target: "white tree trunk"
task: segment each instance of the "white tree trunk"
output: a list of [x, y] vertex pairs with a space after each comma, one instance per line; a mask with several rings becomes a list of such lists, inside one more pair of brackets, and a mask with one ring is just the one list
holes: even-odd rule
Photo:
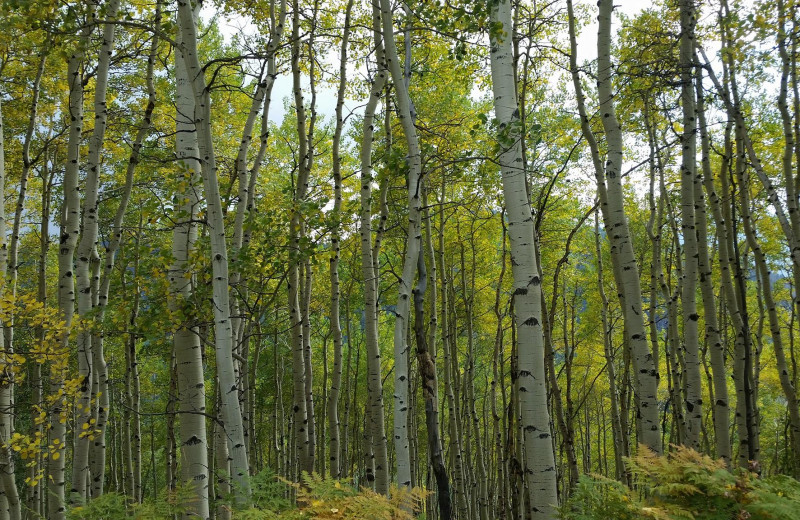
[[[73, 271], [74, 254], [80, 232], [80, 207], [79, 170], [81, 137], [83, 122], [83, 77], [80, 70], [84, 57], [84, 47], [92, 32], [92, 23], [87, 23], [68, 62], [67, 75], [69, 86], [68, 116], [70, 120], [68, 136], [67, 155], [63, 183], [64, 201], [61, 219], [61, 231], [58, 261], [59, 269], [59, 279], [58, 296], [60, 313], [65, 324], [65, 331], [62, 341], [62, 347], [67, 350], [69, 341], [69, 330], [72, 324], [75, 302], [75, 277]], [[67, 399], [56, 400], [50, 411], [50, 427], [49, 444], [57, 447], [50, 457], [48, 465], [48, 518], [59, 520], [65, 518], [65, 486], [66, 422], [70, 414], [67, 408]], [[62, 382], [66, 377], [66, 366], [54, 374], [51, 385], [51, 393], [58, 394], [63, 391]], [[87, 8], [87, 22], [94, 22], [96, 5], [93, 1]]]
[[333, 345], [333, 364], [330, 388], [327, 405], [327, 415], [329, 434], [329, 473], [331, 478], [337, 479], [341, 477], [340, 425], [338, 407], [342, 376], [342, 332], [340, 322], [340, 286], [339, 275], [341, 224], [342, 186], [340, 147], [344, 124], [343, 109], [347, 81], [346, 72], [353, 0], [348, 0], [346, 8], [340, 55], [340, 63], [336, 110], [336, 121], [332, 149], [332, 172], [334, 187], [333, 227], [331, 244], [332, 254], [330, 261], [330, 280], [331, 288], [330, 323]]
[[[210, 515], [208, 498], [210, 481], [208, 451], [208, 439], [206, 421], [206, 398], [203, 362], [199, 330], [192, 321], [190, 309], [194, 288], [192, 268], [189, 264], [190, 255], [194, 249], [198, 234], [196, 220], [198, 212], [198, 202], [201, 197], [199, 152], [196, 129], [194, 124], [195, 100], [191, 83], [183, 60], [178, 52], [175, 59], [176, 83], [176, 156], [179, 162], [182, 191], [178, 196], [182, 202], [176, 209], [176, 222], [173, 232], [172, 256], [174, 260], [169, 272], [170, 292], [170, 311], [177, 314], [177, 329], [173, 333], [173, 346], [176, 358], [176, 370], [179, 399], [179, 430], [181, 461], [181, 477], [184, 484], [193, 486], [197, 499], [191, 503], [184, 517], [206, 519]], [[193, 15], [197, 16], [199, 12], [196, 8]]]
[[[725, 362], [725, 347], [722, 342], [717, 313], [717, 306], [712, 281], [712, 269], [708, 247], [707, 212], [702, 186], [697, 186], [695, 196], [698, 203], [697, 217], [699, 254], [698, 262], [703, 300], [707, 342], [710, 352], [710, 358], [713, 374], [715, 447], [717, 456], [723, 459], [729, 467], [731, 462], [730, 411]], [[714, 186], [710, 160], [710, 145], [706, 123], [702, 81], [702, 69], [698, 69], [695, 86], [697, 94], [697, 108], [702, 157], [702, 178], [704, 186]], [[724, 269], [723, 258], [727, 263], [727, 240], [724, 236], [724, 227], [721, 222], [717, 200], [712, 200], [712, 212], [717, 230], [721, 285], [725, 286], [725, 277], [730, 281], [729, 271]]]
[[211, 128], [210, 111], [210, 96], [197, 52], [197, 38], [193, 10], [188, 0], [178, 0], [178, 16], [182, 39], [182, 53], [195, 98], [194, 119], [198, 140], [201, 170], [207, 207], [212, 260], [212, 281], [217, 375], [220, 382], [221, 405], [231, 461], [231, 475], [235, 484], [234, 493], [237, 503], [245, 503], [250, 494], [249, 466], [244, 436], [242, 415], [239, 405], [237, 384], [233, 360], [233, 334], [230, 311], [228, 263], [226, 239]]
[[[5, 510], [0, 513], [12, 520], [17, 520], [22, 517], [19, 496], [15, 481], [15, 470], [13, 457], [8, 447], [4, 445], [0, 450], [0, 483], [3, 493]], [[14, 411], [13, 394], [13, 377], [9, 373], [0, 384], [0, 444], [8, 442], [13, 432], [13, 415]], [[6, 295], [6, 278], [8, 261], [7, 256], [8, 250], [7, 245], [5, 212], [4, 208], [0, 208], [0, 298]], [[0, 103], [0, 201], [5, 200], [5, 164], [4, 137], [2, 113], [2, 106]], [[13, 353], [6, 350], [3, 356], [9, 356]]]
[[421, 158], [414, 120], [415, 116], [400, 62], [394, 35], [391, 5], [390, 0], [381, 0], [381, 14], [387, 66], [392, 78], [396, 94], [398, 113], [405, 135], [408, 151], [406, 159], [408, 166], [408, 225], [402, 275], [399, 283], [394, 332], [394, 444], [397, 463], [397, 481], [400, 486], [411, 487], [411, 461], [408, 436], [409, 378], [408, 370], [409, 360], [409, 347], [407, 339], [411, 301], [411, 296], [421, 245], [421, 205], [420, 182], [422, 171]]
[[634, 365], [637, 417], [640, 424], [639, 441], [658, 453], [662, 451], [657, 402], [658, 371], [648, 344], [642, 309], [642, 294], [639, 273], [625, 211], [621, 180], [622, 152], [622, 133], [615, 114], [611, 77], [611, 19], [613, 6], [610, 0], [599, 0], [598, 65], [597, 83], [601, 115], [607, 146], [607, 156], [605, 165], [601, 160], [598, 145], [591, 128], [577, 66], [577, 49], [572, 2], [568, 0], [571, 57], [570, 65], [580, 116], [583, 134], [589, 144], [595, 175], [604, 226], [611, 245], [611, 255], [618, 292], [621, 296], [626, 337]]
[[702, 381], [700, 372], [698, 318], [696, 302], [696, 294], [698, 271], [698, 249], [695, 216], [695, 193], [700, 182], [696, 162], [696, 134], [697, 130], [696, 113], [693, 83], [693, 47], [695, 34], [696, 12], [693, 0], [682, 0], [680, 6], [681, 33], [680, 46], [681, 100], [683, 115], [683, 132], [681, 136], [682, 151], [681, 170], [681, 223], [684, 256], [683, 279], [681, 294], [686, 387], [685, 414], [687, 437], [684, 441], [687, 446], [699, 451], [703, 416], [702, 411]]
[[521, 140], [525, 134], [521, 127], [516, 92], [512, 46], [511, 0], [502, 0], [491, 8], [490, 52], [495, 115], [499, 123], [498, 140], [501, 146], [500, 163], [511, 250], [511, 260], [513, 279], [514, 317], [518, 332], [519, 374], [519, 396], [525, 453], [524, 466], [530, 495], [531, 519], [554, 519], [558, 502], [556, 482], [557, 478], [550, 427], [544, 366], [544, 340], [542, 327], [541, 286], [534, 242], [535, 229], [527, 193], [526, 174], [523, 164]]
[[[96, 244], [99, 230], [98, 213], [98, 200], [100, 181], [101, 156], [108, 117], [106, 93], [116, 25], [111, 23], [103, 25], [102, 42], [99, 54], [94, 97], [94, 127], [89, 142], [85, 195], [80, 241], [77, 248], [76, 272], [78, 315], [87, 320], [93, 308], [93, 295], [92, 286], [95, 281], [91, 275], [91, 263], [99, 261]], [[73, 444], [71, 503], [78, 504], [89, 498], [87, 487], [89, 480], [89, 454], [90, 444], [94, 439], [95, 424], [93, 420], [92, 387], [94, 353], [92, 347], [92, 332], [87, 326], [79, 332], [77, 337], [78, 371], [81, 381], [78, 397], [75, 404], [75, 424]], [[119, 7], [119, 0], [111, 0], [107, 5], [107, 18], [114, 21]]]
[[[361, 189], [360, 194], [361, 209], [359, 230], [361, 246], [361, 265], [364, 284], [365, 338], [367, 360], [367, 431], [365, 437], [371, 440], [371, 446], [366, 446], [364, 451], [371, 454], [367, 466], [367, 479], [375, 481], [376, 490], [381, 493], [388, 492], [388, 459], [386, 441], [380, 351], [378, 340], [378, 295], [379, 273], [372, 243], [372, 148], [374, 133], [374, 119], [376, 108], [387, 80], [388, 72], [385, 68], [383, 48], [380, 31], [380, 15], [374, 0], [373, 5], [373, 31], [376, 49], [377, 70], [374, 77], [364, 114], [362, 142], [360, 152], [361, 169], [360, 174]], [[372, 472], [374, 460], [377, 475]], [[376, 237], [376, 251], [378, 246]]]

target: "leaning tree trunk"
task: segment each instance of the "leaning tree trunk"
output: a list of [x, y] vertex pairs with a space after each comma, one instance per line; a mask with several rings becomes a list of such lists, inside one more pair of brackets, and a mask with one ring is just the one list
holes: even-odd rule
[[554, 518], [558, 503], [555, 464], [551, 435], [544, 367], [544, 346], [541, 305], [541, 281], [535, 253], [534, 235], [535, 231], [526, 186], [527, 176], [522, 164], [522, 150], [520, 140], [524, 132], [520, 130], [518, 104], [516, 98], [512, 49], [511, 0], [501, 0], [491, 11], [491, 65], [495, 112], [499, 125], [498, 140], [501, 146], [499, 158], [511, 248], [511, 258], [513, 281], [514, 318], [517, 325], [519, 361], [519, 394], [525, 454], [524, 470], [527, 477], [530, 499], [530, 513], [533, 520]]
[[178, 15], [183, 47], [182, 52], [188, 75], [191, 80], [195, 102], [194, 120], [198, 139], [200, 163], [206, 201], [212, 260], [212, 281], [217, 375], [220, 382], [221, 412], [227, 437], [231, 464], [231, 475], [235, 484], [234, 495], [237, 503], [244, 504], [250, 495], [249, 465], [244, 437], [242, 414], [240, 410], [233, 358], [233, 338], [228, 281], [228, 262], [226, 238], [211, 128], [210, 111], [210, 94], [197, 52], [197, 37], [193, 9], [188, 1], [178, 0]]
[[409, 170], [407, 187], [408, 199], [408, 224], [402, 274], [399, 282], [394, 333], [394, 441], [397, 464], [397, 479], [399, 486], [411, 487], [411, 459], [408, 434], [409, 384], [409, 348], [407, 340], [407, 332], [409, 324], [412, 288], [421, 247], [421, 183], [422, 168], [418, 137], [414, 124], [415, 114], [401, 66], [394, 36], [394, 26], [392, 18], [391, 1], [381, 0], [381, 16], [386, 54], [387, 67], [391, 75], [396, 94], [398, 113], [405, 135], [408, 151], [406, 159]]
[[622, 134], [615, 112], [612, 87], [611, 38], [610, 32], [613, 3], [609, 0], [599, 0], [598, 67], [597, 85], [604, 132], [606, 137], [607, 155], [605, 164], [601, 161], [598, 143], [591, 128], [577, 66], [577, 47], [572, 2], [568, 1], [571, 55], [570, 65], [580, 116], [583, 134], [589, 145], [593, 163], [605, 230], [611, 244], [611, 255], [618, 291], [624, 304], [623, 311], [626, 340], [632, 358], [635, 377], [637, 416], [641, 424], [638, 440], [657, 453], [662, 451], [659, 429], [659, 416], [657, 402], [658, 370], [648, 344], [642, 309], [642, 293], [638, 267], [625, 211], [621, 178], [622, 156]]

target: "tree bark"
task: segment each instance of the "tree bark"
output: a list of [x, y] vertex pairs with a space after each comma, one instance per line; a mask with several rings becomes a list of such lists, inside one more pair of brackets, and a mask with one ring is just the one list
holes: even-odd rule
[[178, 14], [182, 40], [182, 52], [188, 75], [191, 80], [195, 99], [194, 116], [200, 154], [200, 163], [207, 208], [212, 260], [212, 281], [217, 375], [220, 381], [221, 409], [231, 462], [231, 475], [235, 484], [234, 497], [238, 504], [244, 504], [250, 495], [249, 466], [236, 380], [232, 353], [233, 337], [230, 308], [227, 245], [217, 175], [217, 169], [211, 130], [210, 109], [210, 94], [197, 52], [197, 38], [193, 10], [188, 1], [178, 0]]
[[[380, 231], [377, 236], [374, 250], [372, 240], [372, 144], [374, 132], [374, 114], [389, 73], [386, 69], [380, 25], [380, 13], [377, 6], [377, 0], [373, 0], [372, 22], [376, 53], [377, 66], [364, 115], [363, 134], [360, 152], [360, 165], [361, 188], [360, 193], [361, 211], [359, 228], [361, 249], [361, 267], [364, 284], [365, 341], [366, 345], [368, 393], [366, 410], [368, 430], [365, 434], [369, 440], [365, 447], [370, 453], [366, 471], [368, 483], [374, 481], [377, 492], [384, 494], [388, 492], [389, 479], [382, 386], [380, 347], [378, 341], [378, 301], [379, 275], [378, 260]], [[375, 474], [372, 466], [373, 461]]]
[[555, 466], [545, 383], [541, 301], [541, 282], [534, 245], [534, 225], [526, 188], [526, 173], [522, 165], [522, 152], [520, 140], [524, 134], [519, 127], [519, 111], [516, 97], [511, 44], [511, 1], [507, 0], [493, 6], [490, 13], [493, 29], [490, 34], [491, 46], [491, 64], [495, 114], [499, 122], [498, 139], [502, 148], [499, 159], [502, 176], [504, 197], [508, 220], [514, 292], [514, 318], [517, 324], [519, 361], [519, 394], [525, 453], [524, 469], [527, 477], [530, 497], [530, 513], [533, 520], [554, 518], [558, 503]]

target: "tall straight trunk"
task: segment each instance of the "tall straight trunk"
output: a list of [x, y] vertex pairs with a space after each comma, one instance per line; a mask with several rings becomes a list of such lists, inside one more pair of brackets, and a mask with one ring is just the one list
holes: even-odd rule
[[554, 518], [558, 503], [555, 464], [551, 435], [544, 367], [544, 347], [541, 305], [541, 283], [535, 250], [535, 231], [526, 186], [526, 172], [522, 165], [521, 132], [518, 125], [519, 115], [512, 58], [511, 1], [507, 0], [493, 6], [490, 13], [493, 29], [490, 34], [491, 46], [491, 64], [495, 114], [500, 126], [498, 137], [501, 144], [499, 159], [502, 176], [504, 198], [508, 221], [513, 280], [514, 318], [517, 324], [519, 361], [519, 395], [525, 454], [524, 470], [528, 480], [531, 516], [534, 520]]
[[233, 335], [230, 310], [227, 246], [211, 129], [210, 110], [210, 95], [197, 52], [197, 38], [193, 10], [188, 1], [178, 0], [178, 16], [182, 39], [182, 52], [188, 75], [191, 80], [195, 102], [194, 120], [197, 133], [200, 156], [200, 163], [207, 208], [212, 260], [212, 281], [217, 375], [220, 381], [221, 409], [231, 462], [231, 475], [235, 484], [234, 495], [237, 503], [243, 504], [250, 495], [249, 469], [242, 417], [238, 399], [238, 391], [233, 360]]
[[696, 306], [696, 296], [698, 265], [698, 249], [695, 216], [695, 194], [699, 179], [696, 164], [696, 134], [697, 130], [695, 100], [693, 85], [693, 64], [696, 12], [693, 0], [682, 0], [680, 4], [680, 21], [681, 25], [680, 52], [681, 100], [683, 116], [683, 132], [681, 136], [682, 151], [681, 166], [681, 224], [684, 256], [683, 278], [681, 295], [683, 332], [683, 346], [686, 368], [685, 377], [686, 385], [685, 418], [687, 423], [685, 444], [697, 451], [700, 447], [700, 432], [703, 418], [702, 409], [702, 381], [700, 373], [698, 324], [699, 319]]
[[[143, 500], [143, 496], [140, 403], [140, 383], [137, 350], [137, 343], [138, 335], [136, 329], [140, 306], [140, 287], [138, 278], [140, 261], [139, 248], [142, 232], [142, 217], [140, 213], [138, 230], [133, 245], [134, 253], [132, 279], [132, 302], [130, 314], [128, 321], [128, 335], [125, 347], [125, 358], [126, 362], [125, 381], [126, 416], [125, 420], [127, 428], [125, 439], [127, 456], [126, 469], [128, 476], [128, 486], [127, 493], [130, 500], [135, 503]], [[123, 271], [122, 287], [126, 285]]]
[[183, 190], [178, 196], [183, 202], [176, 209], [172, 240], [172, 264], [169, 271], [170, 292], [169, 305], [170, 311], [181, 317], [173, 332], [173, 349], [175, 353], [179, 404], [179, 439], [181, 459], [181, 481], [191, 487], [196, 497], [187, 507], [185, 518], [194, 516], [204, 519], [209, 517], [209, 498], [210, 472], [208, 454], [208, 438], [205, 414], [206, 408], [206, 395], [204, 369], [199, 329], [192, 318], [191, 304], [194, 287], [194, 274], [189, 263], [198, 235], [197, 223], [198, 205], [201, 197], [199, 152], [196, 129], [193, 123], [195, 108], [195, 99], [186, 65], [177, 51], [175, 60], [176, 82], [176, 156], [181, 167], [178, 173]]
[[[156, 98], [153, 76], [159, 41], [158, 36], [154, 35], [151, 44], [147, 67], [146, 78], [148, 101], [134, 141], [126, 169], [125, 182], [119, 204], [114, 218], [111, 238], [106, 248], [103, 270], [99, 285], [99, 290], [96, 296], [98, 311], [96, 318], [98, 323], [102, 323], [107, 305], [113, 271], [116, 260], [116, 254], [122, 241], [122, 225], [131, 195], [135, 169], [138, 164], [142, 145], [151, 128]], [[104, 334], [95, 334], [92, 340], [92, 364], [94, 369], [96, 383], [91, 396], [95, 404], [95, 441], [91, 444], [90, 471], [92, 481], [91, 496], [95, 498], [103, 494], [105, 481], [106, 451], [105, 441], [110, 403], [108, 381], [108, 369], [104, 352]], [[154, 21], [157, 25], [161, 19], [161, 2], [157, 2]]]
[[[729, 467], [731, 462], [730, 412], [725, 362], [725, 346], [721, 336], [713, 284], [713, 271], [708, 249], [707, 211], [702, 186], [696, 185], [695, 197], [698, 205], [696, 215], [698, 238], [698, 262], [706, 330], [706, 340], [710, 353], [710, 359], [713, 376], [715, 449], [717, 457], [722, 458]], [[713, 187], [713, 176], [710, 159], [710, 145], [705, 114], [705, 104], [702, 83], [702, 69], [698, 68], [695, 83], [699, 129], [702, 156], [701, 161], [703, 185]], [[720, 277], [729, 278], [729, 270], [724, 270], [722, 260], [724, 248], [727, 252], [727, 240], [721, 240], [717, 237], [717, 246], [719, 250]], [[724, 231], [716, 216], [719, 211], [715, 193], [712, 210], [718, 234]]]
[[604, 338], [603, 342], [606, 361], [606, 370], [609, 383], [609, 391], [611, 406], [611, 417], [612, 435], [614, 447], [615, 475], [616, 479], [623, 482], [626, 478], [623, 456], [627, 454], [624, 448], [626, 432], [623, 431], [620, 419], [620, 408], [616, 377], [616, 363], [614, 358], [612, 342], [612, 330], [609, 324], [609, 302], [605, 292], [605, 286], [600, 238], [599, 219], [596, 211], [595, 216], [595, 249], [597, 257], [598, 289], [601, 300], [601, 317]]
[[[364, 288], [365, 339], [367, 359], [367, 400], [366, 413], [367, 417], [365, 434], [370, 441], [366, 443], [365, 448], [370, 454], [370, 462], [367, 466], [367, 481], [374, 481], [376, 491], [384, 494], [388, 492], [389, 474], [385, 427], [380, 348], [378, 341], [378, 306], [379, 272], [377, 255], [379, 246], [380, 232], [377, 237], [374, 250], [372, 239], [372, 147], [375, 111], [388, 76], [383, 49], [383, 42], [380, 30], [380, 13], [374, 0], [372, 10], [372, 22], [376, 54], [377, 66], [364, 115], [363, 134], [360, 152], [360, 180], [361, 184], [360, 197], [360, 220], [361, 266]], [[374, 460], [374, 474], [371, 466]]]
[[[495, 292], [494, 312], [496, 320], [496, 326], [492, 367], [491, 394], [491, 409], [494, 426], [494, 457], [497, 465], [496, 478], [496, 491], [491, 494], [498, 497], [498, 505], [495, 510], [501, 518], [507, 518], [509, 506], [508, 502], [510, 481], [509, 474], [508, 456], [503, 444], [504, 435], [507, 430], [508, 418], [506, 411], [507, 401], [505, 380], [503, 342], [505, 334], [505, 305], [503, 287], [506, 271], [507, 254], [505, 214], [502, 210], [499, 216], [502, 231], [501, 240], [500, 272], [497, 279], [497, 285]], [[498, 385], [500, 389], [500, 407], [497, 402], [497, 389]]]
[[[18, 491], [16, 486], [14, 460], [10, 448], [4, 444], [0, 449], [0, 486], [2, 487], [3, 499], [1, 515], [12, 520], [17, 520], [21, 518], [21, 509]], [[13, 395], [13, 387], [11, 378], [3, 378], [0, 388], [0, 435], [6, 444], [13, 433], [13, 416], [14, 412]], [[7, 252], [7, 243], [5, 217], [5, 211], [3, 207], [0, 211], [0, 296], [6, 296]], [[5, 151], [2, 112], [2, 105], [0, 102], [0, 200], [4, 200], [5, 190]], [[8, 343], [3, 353], [4, 357], [12, 355], [7, 349]], [[4, 327], [10, 325], [3, 323]]]
[[[304, 135], [306, 144], [304, 153], [300, 153], [300, 175], [304, 180], [303, 194], [296, 199], [299, 203], [306, 199], [310, 175], [314, 164], [315, 146], [314, 132], [317, 115], [316, 108], [317, 93], [316, 88], [316, 58], [314, 54], [314, 41], [320, 0], [314, 0], [311, 18], [311, 25], [306, 43], [308, 51], [309, 62], [308, 69], [310, 99], [307, 119], [303, 102], [302, 90], [296, 82], [299, 78], [299, 70], [293, 67], [293, 76], [297, 115], [298, 135]], [[300, 313], [302, 324], [302, 341], [304, 352], [304, 361], [305, 373], [304, 377], [308, 436], [307, 452], [312, 470], [317, 459], [317, 441], [316, 410], [313, 391], [313, 369], [311, 345], [311, 298], [313, 271], [310, 253], [299, 251], [302, 262], [300, 274], [303, 278], [300, 285], [301, 292]], [[302, 241], [307, 235], [305, 224], [301, 217], [300, 232]], [[297, 64], [300, 57], [298, 47]], [[294, 26], [299, 26], [299, 22]]]
[[[747, 325], [742, 331], [742, 340], [735, 344], [733, 377], [737, 392], [737, 418], [739, 422], [739, 450], [738, 461], [741, 468], [750, 467], [750, 461], [758, 461], [758, 429], [755, 421], [756, 417], [752, 368], [753, 353], [749, 321]], [[726, 187], [727, 179], [722, 175], [722, 184], [729, 196], [728, 203], [730, 218], [726, 219], [732, 223], [728, 234], [733, 252], [735, 295], [742, 317], [748, 316], [746, 279], [747, 266], [738, 241], [739, 233], [738, 218], [736, 214], [736, 193], [737, 185], [734, 180]], [[731, 178], [741, 180], [747, 167], [744, 140], [744, 128], [736, 124], [735, 133], [735, 153]], [[740, 183], [737, 189], [749, 189]]]
[[421, 247], [421, 184], [422, 166], [418, 139], [414, 122], [416, 115], [404, 77], [394, 36], [394, 26], [390, 0], [380, 0], [386, 62], [395, 90], [399, 118], [404, 131], [407, 147], [408, 180], [407, 184], [408, 202], [408, 224], [402, 274], [398, 287], [398, 301], [395, 312], [394, 338], [394, 444], [397, 463], [397, 479], [399, 486], [411, 487], [411, 460], [408, 435], [409, 383], [408, 365], [409, 361], [409, 350], [407, 334], [409, 323], [412, 289]]
[[615, 112], [613, 100], [611, 48], [611, 18], [614, 4], [609, 0], [600, 0], [598, 22], [598, 71], [597, 82], [599, 105], [607, 147], [607, 157], [604, 165], [601, 159], [598, 145], [591, 128], [577, 66], [577, 47], [571, 1], [568, 1], [571, 49], [570, 66], [580, 115], [583, 134], [589, 144], [593, 163], [605, 230], [611, 244], [611, 254], [618, 290], [624, 302], [623, 311], [626, 340], [632, 358], [635, 377], [637, 415], [642, 427], [637, 430], [640, 442], [659, 454], [662, 450], [659, 428], [659, 418], [657, 402], [658, 368], [654, 363], [653, 354], [648, 345], [642, 310], [642, 295], [639, 272], [624, 206], [622, 186], [622, 134]]
[[[18, 271], [19, 267], [18, 251], [20, 232], [29, 175], [32, 164], [30, 156], [30, 148], [37, 120], [40, 87], [45, 68], [47, 49], [42, 49], [39, 64], [31, 89], [31, 99], [27, 126], [22, 146], [22, 167], [10, 241], [7, 237], [5, 208], [0, 209], [0, 284], [4, 284], [0, 291], [5, 298], [16, 299]], [[0, 452], [0, 473], [2, 477], [2, 503], [9, 518], [20, 518], [21, 512], [15, 478], [15, 468], [13, 458], [5, 447]], [[9, 439], [14, 432], [14, 381], [7, 378], [0, 387], [0, 431], [5, 439]], [[14, 352], [14, 325], [12, 316], [8, 322], [2, 324], [3, 334], [1, 338], [5, 343], [5, 355], [12, 356]], [[0, 196], [5, 197], [5, 175], [4, 142], [2, 122], [2, 108], [0, 105]], [[47, 181], [43, 172], [43, 192], [47, 192]], [[44, 222], [47, 212], [45, 203], [42, 208]], [[40, 376], [33, 383], [38, 390], [40, 383]], [[29, 487], [39, 488], [38, 479], [32, 479], [35, 484]], [[35, 369], [39, 375], [41, 368], [38, 364]], [[41, 399], [37, 399], [36, 404], [41, 406]]]
[[[80, 33], [78, 42], [68, 61], [67, 74], [69, 85], [68, 113], [70, 118], [66, 160], [63, 183], [64, 202], [62, 207], [59, 255], [58, 259], [59, 273], [58, 299], [61, 316], [65, 324], [65, 332], [62, 339], [62, 346], [66, 351], [69, 341], [69, 330], [73, 321], [75, 302], [75, 279], [73, 271], [74, 255], [80, 233], [80, 210], [81, 204], [79, 182], [80, 149], [83, 120], [83, 75], [81, 71], [85, 55], [85, 46], [93, 31], [90, 23]], [[50, 410], [50, 435], [47, 443], [57, 447], [49, 459], [48, 470], [48, 517], [54, 520], [65, 519], [65, 485], [66, 423], [69, 413], [63, 401], [57, 399]], [[67, 376], [65, 367], [52, 377], [51, 392], [56, 394], [63, 390], [62, 382]], [[87, 7], [87, 18], [94, 18], [97, 6], [93, 1]]]
[[[41, 173], [42, 188], [41, 195], [41, 218], [39, 232], [39, 248], [37, 286], [37, 301], [44, 305], [47, 301], [48, 288], [47, 281], [47, 260], [50, 243], [48, 231], [50, 224], [52, 187], [54, 176], [47, 161], [43, 162]], [[30, 480], [26, 490], [26, 508], [29, 513], [27, 517], [37, 518], [44, 513], [43, 502], [43, 490], [44, 484], [41, 479], [36, 478], [39, 472], [44, 466], [43, 454], [37, 453], [34, 459], [35, 464], [29, 466], [27, 470], [27, 476]], [[38, 364], [34, 368], [33, 376], [30, 382], [32, 390], [32, 404], [41, 408], [44, 404], [44, 384], [42, 366]], [[36, 333], [36, 341], [43, 345], [46, 338], [47, 331], [41, 327]], [[34, 435], [44, 435], [45, 424], [36, 424]]]
[[445, 259], [445, 238], [444, 231], [446, 220], [444, 211], [446, 194], [446, 181], [443, 175], [441, 188], [440, 205], [442, 209], [439, 214], [438, 240], [440, 261], [439, 266], [441, 289], [442, 323], [442, 343], [444, 387], [447, 406], [447, 426], [449, 445], [449, 451], [451, 455], [453, 472], [453, 490], [458, 518], [468, 517], [467, 497], [462, 455], [461, 431], [459, 425], [454, 386], [454, 357], [458, 355], [454, 347], [449, 314], [449, 292], [448, 275], [449, 271]]
[[[311, 303], [311, 291], [313, 272], [310, 258], [305, 258], [301, 266], [301, 271], [303, 278], [300, 285], [301, 297], [302, 334], [302, 342], [304, 353], [304, 392], [306, 403], [308, 439], [308, 455], [311, 461], [311, 468], [315, 468], [314, 464], [317, 459], [317, 449], [316, 414], [313, 390], [313, 369], [311, 345], [310, 309]], [[309, 154], [314, 153], [310, 150]]]
[[[93, 307], [93, 298], [91, 269], [93, 262], [98, 262], [97, 239], [99, 231], [98, 212], [101, 160], [108, 115], [106, 95], [116, 24], [108, 23], [103, 26], [102, 43], [99, 54], [94, 97], [94, 127], [89, 143], [80, 241], [77, 246], [76, 277], [78, 315], [88, 320]], [[80, 504], [88, 498], [90, 440], [94, 439], [94, 430], [91, 394], [94, 374], [92, 340], [92, 332], [85, 328], [78, 332], [77, 343], [78, 372], [81, 382], [75, 405], [75, 423], [73, 444], [71, 503]], [[119, 7], [119, 0], [110, 0], [107, 5], [107, 19], [114, 21]]]
[[420, 376], [425, 409], [428, 452], [436, 483], [439, 516], [440, 520], [450, 520], [452, 516], [452, 505], [449, 480], [445, 464], [439, 430], [438, 410], [439, 406], [437, 389], [438, 385], [435, 360], [429, 349], [425, 326], [424, 305], [428, 279], [423, 250], [420, 249], [418, 261], [418, 281], [413, 291], [414, 307], [414, 332], [417, 346], [416, 351]]
[[342, 332], [340, 322], [340, 288], [339, 273], [341, 228], [342, 182], [340, 149], [342, 132], [344, 127], [343, 110], [347, 81], [346, 77], [351, 18], [354, 0], [348, 0], [345, 13], [345, 18], [340, 53], [339, 83], [337, 92], [336, 119], [332, 149], [332, 172], [334, 187], [333, 227], [331, 240], [332, 256], [330, 260], [330, 282], [331, 288], [330, 319], [333, 347], [333, 363], [330, 388], [327, 403], [327, 413], [329, 441], [329, 470], [331, 478], [337, 479], [341, 477], [341, 466], [340, 427], [338, 406], [342, 376]]
[[[301, 303], [302, 292], [301, 288], [302, 258], [305, 253], [301, 249], [301, 239], [303, 231], [302, 217], [298, 207], [292, 213], [290, 224], [290, 238], [288, 291], [293, 358], [293, 420], [296, 446], [300, 471], [311, 473], [314, 468], [314, 456], [311, 450], [309, 430], [310, 416], [314, 410], [308, 410], [305, 351], [304, 322], [308, 317], [303, 315]], [[308, 188], [309, 143], [305, 109], [300, 81], [300, 22], [298, 0], [293, 1], [293, 12], [291, 48], [291, 64], [295, 107], [297, 118], [298, 146], [298, 174], [295, 182], [294, 201], [299, 203], [305, 200]]]
[[[787, 402], [787, 409], [789, 420], [790, 436], [792, 443], [791, 471], [796, 472], [800, 465], [798, 458], [800, 454], [800, 408], [794, 384], [790, 377], [781, 330], [781, 323], [777, 312], [770, 279], [771, 272], [768, 267], [766, 257], [758, 240], [750, 211], [749, 188], [746, 176], [739, 170], [739, 195], [741, 219], [747, 243], [753, 254], [755, 266], [757, 270], [763, 304], [766, 308], [772, 342], [780, 384]], [[760, 338], [762, 334], [756, 334], [756, 338]]]
[[[736, 396], [735, 420], [739, 444], [738, 466], [745, 468], [748, 462], [746, 446], [749, 442], [749, 429], [746, 420], [747, 396], [744, 390], [743, 378], [739, 376], [741, 353], [750, 346], [749, 319], [740, 302], [734, 282], [738, 275], [739, 260], [734, 242], [734, 232], [732, 204], [728, 203], [731, 198], [728, 178], [731, 174], [732, 153], [731, 134], [733, 124], [729, 123], [725, 128], [724, 139], [724, 152], [721, 159], [720, 172], [720, 192], [723, 198], [718, 194], [713, 179], [710, 175], [704, 179], [704, 186], [711, 205], [717, 233], [717, 244], [719, 249], [720, 279], [726, 308], [734, 329], [734, 364], [733, 379]], [[743, 444], [746, 450], [740, 449]]]

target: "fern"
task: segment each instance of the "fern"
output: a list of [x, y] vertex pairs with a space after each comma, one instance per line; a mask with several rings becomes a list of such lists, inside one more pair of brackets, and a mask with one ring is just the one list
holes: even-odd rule
[[322, 520], [331, 519], [396, 520], [411, 520], [415, 518], [414, 513], [429, 493], [419, 488], [411, 489], [392, 487], [389, 496], [379, 494], [367, 488], [358, 489], [348, 483], [333, 479], [328, 479], [315, 473], [310, 474], [304, 473], [302, 477], [302, 484], [288, 483], [296, 489], [300, 516], [294, 516], [297, 512], [287, 511], [280, 515], [279, 519], [302, 518], [310, 518]]
[[683, 447], [676, 447], [669, 455], [661, 456], [641, 446], [638, 455], [625, 460], [636, 483], [636, 491], [619, 482], [598, 476], [583, 476], [574, 494], [561, 509], [562, 518], [572, 520], [646, 519], [659, 520], [726, 520], [747, 518], [753, 520], [781, 520], [800, 517], [800, 482], [784, 475], [761, 479], [754, 474], [741, 470], [731, 473], [722, 462]]

